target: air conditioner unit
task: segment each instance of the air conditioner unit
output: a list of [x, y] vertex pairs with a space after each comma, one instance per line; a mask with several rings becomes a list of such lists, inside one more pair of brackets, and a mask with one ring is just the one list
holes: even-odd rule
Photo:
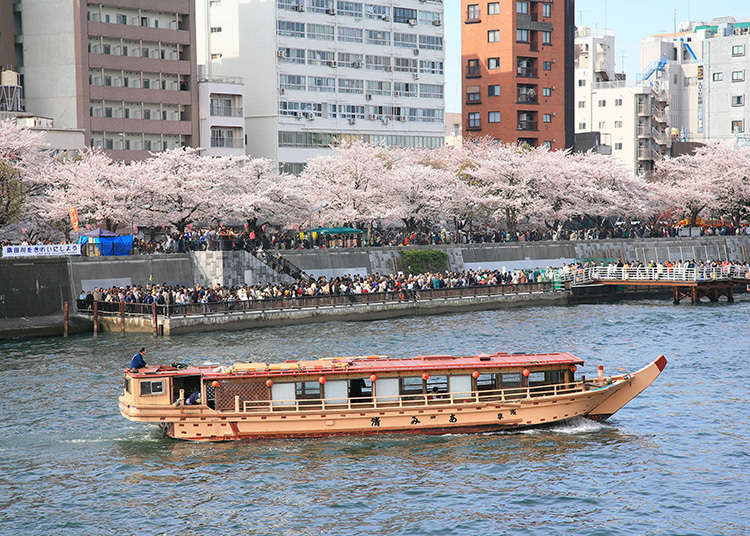
[[419, 80], [420, 77], [418, 73], [413, 73], [413, 79], [415, 80]]
[[351, 65], [352, 68], [360, 68], [362, 67], [362, 63], [360, 62], [354, 61], [356, 62], [352, 62]]
[[390, 17], [387, 15], [382, 15], [381, 14], [380, 19], [387, 22], [390, 21]]
[[407, 21], [410, 26], [416, 26], [417, 22], [416, 19], [408, 19], [408, 21]]
[[387, 125], [389, 121], [387, 117], [382, 119], [382, 124]]
[[435, 26], [441, 26], [441, 24], [442, 24], [440, 20], [433, 20], [432, 23]]
[[406, 117], [404, 116], [397, 116], [397, 120], [401, 122], [405, 122], [406, 121]]
[[310, 112], [307, 112], [305, 115], [306, 118], [310, 121], [314, 120], [314, 114]]
[[329, 61], [328, 64], [329, 67], [335, 68], [337, 67], [337, 63], [334, 59], [334, 61]]
[[302, 118], [302, 114], [301, 116], [300, 112], [294, 112], [294, 117], [299, 120]]
[[394, 93], [393, 93], [395, 97], [399, 97], [401, 96], [401, 92], [399, 91], [394, 91]]
[[284, 95], [285, 93], [285, 88], [280, 88], [279, 93], [280, 95]]
[[354, 125], [356, 122], [355, 118], [351, 117], [353, 118], [349, 118], [348, 122], [350, 125]]
[[414, 50], [413, 48], [413, 54], [415, 55], [419, 55], [419, 49], [415, 48]]
[[369, 120], [376, 120], [376, 115], [374, 114], [369, 114], [368, 117]]
[[390, 72], [392, 71], [392, 67], [389, 65], [385, 67], [385, 71]]
[[305, 8], [303, 4], [297, 4], [294, 9], [299, 12], [301, 12], [305, 11]]
[[368, 94], [365, 95], [366, 100], [368, 100], [368, 101], [372, 99], [372, 95], [368, 93]]
[[283, 50], [278, 50], [277, 52], [277, 56], [280, 58], [285, 58], [286, 56], [286, 52]]
[[336, 13], [335, 9], [331, 8], [330, 8], [326, 10], [326, 13], [329, 15], [336, 15]]

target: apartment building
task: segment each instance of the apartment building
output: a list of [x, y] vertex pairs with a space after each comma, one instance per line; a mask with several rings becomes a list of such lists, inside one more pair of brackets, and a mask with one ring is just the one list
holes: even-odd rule
[[463, 129], [465, 138], [490, 136], [506, 142], [524, 142], [535, 146], [544, 144], [554, 149], [572, 148], [574, 141], [574, 1], [530, 0], [462, 0], [462, 55]]
[[62, 0], [22, 0], [15, 2], [14, 15], [18, 15], [20, 32], [15, 39], [23, 44], [17, 67], [23, 75], [26, 107], [43, 116], [52, 118], [58, 127], [84, 130], [86, 145], [106, 149], [114, 158], [130, 160], [146, 157], [149, 152], [193, 145], [198, 141], [198, 100], [195, 51], [195, 6], [190, 0], [160, 0], [154, 3], [143, 0], [110, 0], [81, 3]]
[[206, 66], [200, 66], [198, 88], [199, 95], [200, 145], [202, 154], [217, 156], [238, 156], [245, 155], [244, 102], [244, 84], [242, 78], [230, 77], [208, 76], [201, 72]]
[[609, 31], [587, 28], [577, 29], [575, 41], [575, 130], [577, 134], [596, 132], [600, 134], [601, 143], [611, 148], [611, 154], [620, 160], [636, 174], [647, 175], [653, 171], [656, 161], [668, 152], [670, 140], [668, 122], [668, 92], [663, 88], [664, 66], [658, 63], [648, 75], [648, 79], [640, 82], [628, 84], [624, 74], [615, 72], [615, 36]]
[[245, 81], [245, 125], [248, 154], [272, 158], [286, 171], [299, 173], [309, 159], [329, 151], [329, 146], [339, 138], [406, 147], [440, 147], [444, 141], [444, 67], [443, 6], [441, 0], [379, 0], [375, 3], [340, 0], [212, 0], [199, 11], [198, 48], [211, 76], [242, 77]]
[[662, 67], [661, 88], [668, 92], [670, 100], [670, 121], [674, 129], [673, 136], [681, 141], [728, 140], [746, 138], [750, 111], [746, 105], [746, 95], [750, 95], [750, 21], [738, 22], [732, 17], [722, 17], [706, 22], [690, 22], [682, 23], [677, 33], [653, 35], [641, 42], [641, 64], [644, 70], [658, 62]]

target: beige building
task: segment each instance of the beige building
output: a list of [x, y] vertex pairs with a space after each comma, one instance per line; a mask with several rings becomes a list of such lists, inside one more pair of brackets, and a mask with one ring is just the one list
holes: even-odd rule
[[119, 159], [131, 160], [146, 157], [149, 151], [159, 151], [175, 147], [195, 145], [198, 141], [198, 99], [195, 51], [195, 4], [188, 0], [161, 0], [157, 3], [140, 0], [105, 0], [101, 3], [81, 3], [64, 0], [24, 0], [14, 5], [21, 31], [15, 40], [22, 43], [22, 53], [18, 55], [18, 68], [23, 77], [26, 109], [53, 119], [58, 128], [83, 130], [86, 145], [103, 148]]
[[462, 113], [445, 113], [445, 144], [449, 146], [455, 146], [459, 147], [462, 146], [462, 125], [461, 121], [462, 117]]
[[236, 77], [210, 77], [200, 73], [198, 87], [199, 92], [200, 128], [200, 145], [202, 154], [218, 156], [240, 156], [245, 154], [246, 138], [244, 124], [244, 84], [242, 78]]

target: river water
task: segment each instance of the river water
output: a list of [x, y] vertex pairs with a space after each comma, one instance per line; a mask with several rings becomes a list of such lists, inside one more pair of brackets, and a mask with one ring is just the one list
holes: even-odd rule
[[[673, 305], [667, 300], [493, 311], [369, 322], [331, 323], [153, 339], [149, 336], [48, 338], [0, 342], [1, 411], [3, 428], [0, 438], [0, 534], [46, 535], [95, 534], [444, 535], [531, 534], [637, 535], [648, 534], [750, 534], [750, 455], [746, 367], [750, 349], [750, 300], [746, 295], [735, 304]], [[164, 439], [156, 427], [128, 422], [117, 411], [122, 369], [139, 345], [148, 346], [148, 362], [272, 361], [324, 355], [449, 353], [569, 351], [587, 360], [582, 373], [595, 376], [597, 364], [636, 370], [663, 352], [670, 359], [667, 368], [651, 387], [603, 425], [582, 419], [546, 430], [478, 435], [356, 437], [307, 440], [271, 440], [200, 444]]]

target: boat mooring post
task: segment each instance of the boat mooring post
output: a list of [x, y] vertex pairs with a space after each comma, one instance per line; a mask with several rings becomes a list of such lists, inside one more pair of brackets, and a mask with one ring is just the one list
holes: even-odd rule
[[121, 326], [120, 335], [124, 337], [125, 335], [125, 318], [124, 301], [120, 300], [120, 308]]
[[157, 314], [157, 310], [156, 303], [152, 301], [152, 316], [153, 330], [153, 334], [156, 338], [158, 335], [158, 329]]
[[98, 301], [94, 301], [93, 304], [93, 336], [96, 337], [98, 336]]
[[65, 300], [64, 305], [64, 337], [68, 337], [69, 333], [69, 302]]

